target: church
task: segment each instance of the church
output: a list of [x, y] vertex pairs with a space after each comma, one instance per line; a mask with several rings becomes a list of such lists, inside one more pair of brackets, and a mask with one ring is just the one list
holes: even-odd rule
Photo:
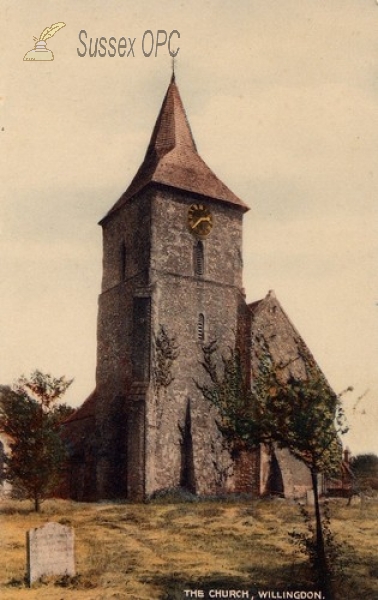
[[202, 365], [204, 345], [215, 342], [219, 351], [219, 363], [229, 348], [239, 348], [251, 380], [256, 373], [263, 348], [268, 348], [274, 363], [290, 375], [300, 377], [305, 375], [304, 356], [312, 357], [302, 338], [292, 324], [272, 291], [259, 301], [248, 303], [244, 292], [242, 249], [243, 217], [249, 208], [211, 171], [198, 152], [173, 73], [143, 161], [127, 189], [100, 222], [103, 233], [103, 274], [98, 306], [96, 387], [93, 393], [65, 423], [63, 434], [69, 453], [66, 475], [60, 494], [77, 500], [93, 500], [117, 498], [141, 501], [168, 490], [183, 490], [201, 496], [247, 493], [254, 496], [276, 494], [287, 497], [301, 497], [312, 487], [308, 470], [284, 449], [263, 447], [231, 454], [225, 445], [216, 423], [216, 409], [205, 400], [199, 386], [205, 382], [207, 375]]

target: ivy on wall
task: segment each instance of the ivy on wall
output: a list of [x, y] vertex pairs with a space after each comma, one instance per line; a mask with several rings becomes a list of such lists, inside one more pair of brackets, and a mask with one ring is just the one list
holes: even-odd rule
[[160, 325], [159, 331], [155, 339], [155, 384], [157, 391], [161, 388], [166, 388], [171, 384], [174, 379], [172, 372], [172, 368], [175, 361], [179, 355], [179, 350], [175, 336], [169, 336], [164, 326]]

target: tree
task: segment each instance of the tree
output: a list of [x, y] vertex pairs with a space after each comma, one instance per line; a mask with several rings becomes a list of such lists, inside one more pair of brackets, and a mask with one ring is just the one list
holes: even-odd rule
[[351, 461], [351, 467], [354, 477], [354, 485], [356, 490], [362, 492], [372, 490], [378, 490], [378, 456], [371, 453], [369, 454], [362, 454], [352, 458]]
[[72, 382], [63, 377], [56, 379], [49, 375], [36, 370], [29, 378], [21, 377], [13, 388], [3, 386], [0, 390], [0, 430], [10, 437], [10, 454], [6, 458], [6, 479], [22, 490], [26, 497], [34, 500], [34, 508], [38, 513], [42, 501], [56, 486], [60, 478], [62, 465], [65, 457], [65, 449], [59, 434], [60, 424], [74, 410], [65, 405], [58, 405], [57, 402]]
[[248, 384], [243, 369], [239, 351], [230, 349], [228, 358], [222, 356], [223, 370], [221, 374], [218, 373], [216, 356], [218, 344], [214, 341], [203, 347], [203, 360], [202, 364], [211, 381], [211, 385], [197, 385], [204, 397], [212, 403], [218, 410], [219, 418], [216, 424], [232, 450], [257, 447], [263, 440], [262, 424], [258, 397]]
[[318, 479], [319, 473], [328, 474], [339, 467], [341, 460], [341, 445], [338, 434], [345, 433], [344, 416], [339, 397], [332, 390], [314, 360], [303, 348], [299, 348], [300, 356], [303, 362], [306, 374], [303, 379], [292, 376], [286, 377], [283, 369], [274, 365], [272, 358], [267, 349], [260, 362], [259, 375], [250, 387], [247, 382], [247, 378], [243, 372], [241, 357], [237, 350], [231, 350], [228, 358], [223, 358], [223, 374], [219, 376], [216, 366], [216, 343], [212, 342], [204, 350], [203, 365], [211, 381], [211, 385], [199, 386], [205, 397], [217, 407], [219, 414], [218, 426], [231, 446], [255, 447], [262, 443], [271, 444], [276, 443], [282, 447], [288, 448], [293, 455], [306, 464], [310, 471], [314, 496], [316, 528], [315, 551], [317, 562], [317, 569], [327, 600], [332, 598], [329, 566], [327, 559], [319, 500]]

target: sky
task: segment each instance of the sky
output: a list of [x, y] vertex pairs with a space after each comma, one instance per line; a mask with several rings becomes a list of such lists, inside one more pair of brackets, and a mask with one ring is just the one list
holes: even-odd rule
[[[148, 55], [152, 31], [156, 43], [157, 31], [173, 32], [171, 50], [176, 53], [176, 79], [200, 155], [221, 180], [251, 208], [244, 220], [244, 284], [249, 302], [262, 298], [273, 288], [282, 306], [306, 342], [336, 392], [353, 385], [354, 391], [342, 397], [350, 429], [343, 441], [353, 453], [378, 452], [378, 268], [378, 208], [378, 5], [376, 0], [209, 0], [142, 2], [120, 1], [46, 0], [1, 0], [0, 49], [0, 165], [1, 187], [0, 216], [0, 384], [8, 384], [36, 369], [75, 379], [64, 400], [78, 407], [95, 387], [97, 300], [101, 283], [102, 260], [101, 219], [127, 187], [141, 163], [171, 75], [172, 58], [166, 45]], [[78, 37], [83, 29], [89, 38], [107, 38], [127, 38], [126, 55], [89, 57]], [[22, 61], [45, 27], [61, 21], [67, 25], [46, 42], [54, 54], [54, 61]]]

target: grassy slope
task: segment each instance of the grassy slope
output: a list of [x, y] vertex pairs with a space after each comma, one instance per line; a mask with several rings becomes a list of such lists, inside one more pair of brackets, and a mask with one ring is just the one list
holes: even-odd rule
[[[14, 501], [0, 503], [1, 540], [0, 595], [2, 600], [61, 600], [72, 599], [79, 600], [132, 599], [136, 600], [181, 598], [184, 587], [226, 587], [255, 586], [270, 588], [306, 583], [306, 569], [301, 556], [296, 555], [288, 538], [288, 532], [303, 526], [297, 506], [284, 501], [255, 501], [251, 503], [233, 503], [209, 502], [186, 504], [79, 504], [52, 500], [45, 503], [41, 515], [30, 512], [30, 504]], [[343, 600], [378, 599], [378, 559], [376, 549], [376, 533], [378, 514], [378, 505], [374, 503], [361, 507], [347, 507], [344, 500], [332, 503], [332, 527], [339, 541], [346, 544], [344, 551], [345, 574], [340, 595]], [[66, 587], [56, 585], [52, 582], [37, 584], [30, 590], [23, 585], [25, 569], [25, 534], [28, 529], [39, 526], [49, 520], [59, 521], [74, 527], [76, 538], [76, 556], [78, 577]]]

